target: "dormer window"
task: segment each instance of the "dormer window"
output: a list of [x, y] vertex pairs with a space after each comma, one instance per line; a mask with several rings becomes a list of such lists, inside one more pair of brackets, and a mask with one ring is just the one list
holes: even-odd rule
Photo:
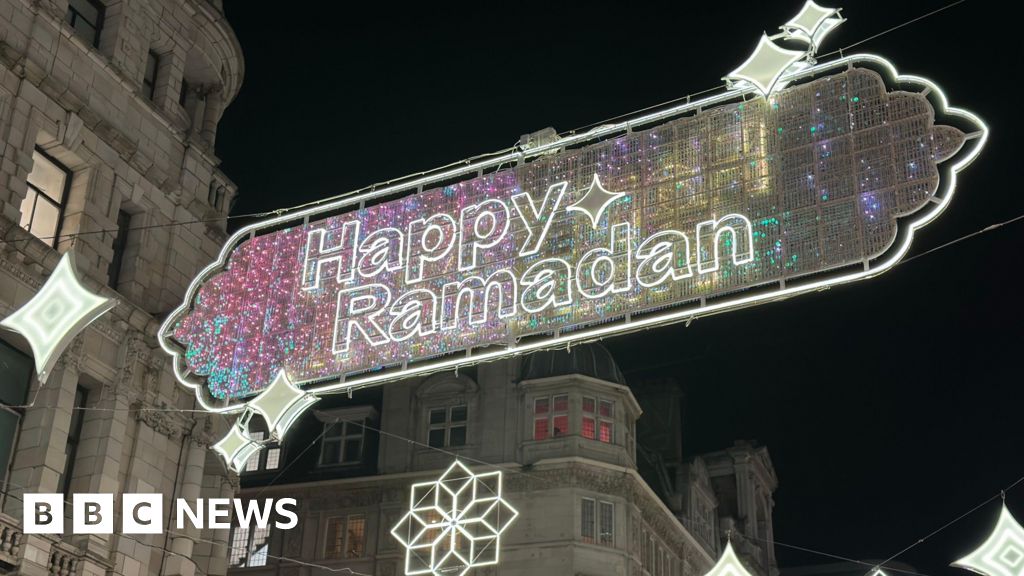
[[351, 407], [326, 410], [316, 410], [315, 415], [324, 425], [319, 462], [319, 466], [331, 466], [359, 464], [365, 462], [366, 436], [366, 425], [375, 419], [377, 412], [372, 406]]
[[428, 446], [441, 448], [448, 447], [460, 447], [466, 444], [467, 434], [468, 406], [463, 405], [444, 408], [433, 408], [429, 412]]

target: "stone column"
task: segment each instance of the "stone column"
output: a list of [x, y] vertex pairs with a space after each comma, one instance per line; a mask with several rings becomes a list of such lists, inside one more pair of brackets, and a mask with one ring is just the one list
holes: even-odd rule
[[[196, 565], [192, 558], [193, 549], [195, 541], [200, 536], [200, 531], [186, 522], [184, 530], [177, 530], [176, 523], [171, 526], [174, 534], [171, 540], [170, 550], [164, 563], [163, 576], [196, 576]], [[186, 444], [185, 466], [182, 477], [179, 497], [194, 505], [201, 495], [206, 453], [206, 446], [191, 437], [183, 439]]]
[[[230, 551], [229, 540], [230, 530], [221, 529], [219, 530], [208, 530], [207, 532], [214, 543], [211, 547], [207, 573], [208, 576], [225, 576], [228, 571], [229, 555]], [[237, 480], [229, 477], [221, 477], [220, 492], [218, 496], [222, 498], [233, 498], [238, 490]]]
[[[29, 393], [29, 400], [34, 406], [26, 409], [12, 464], [4, 512], [16, 518], [23, 517], [23, 493], [55, 493], [61, 491], [60, 476], [64, 469], [67, 442], [78, 379], [78, 367], [82, 349], [82, 342], [80, 336], [58, 362], [45, 384], [37, 384]], [[20, 569], [25, 576], [48, 576], [52, 542], [41, 535], [24, 534], [22, 542], [23, 558]], [[69, 519], [65, 518], [65, 531], [70, 530]]]

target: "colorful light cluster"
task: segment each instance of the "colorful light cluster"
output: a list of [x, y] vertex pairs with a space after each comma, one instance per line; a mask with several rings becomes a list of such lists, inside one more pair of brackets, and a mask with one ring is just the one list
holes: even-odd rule
[[172, 338], [182, 350], [189, 377], [201, 377], [213, 398], [235, 400], [259, 393], [283, 368], [297, 383], [335, 378], [493, 344], [504, 345], [526, 336], [580, 328], [871, 260], [891, 246], [897, 235], [896, 218], [922, 210], [940, 184], [937, 164], [953, 155], [966, 139], [956, 128], [933, 125], [934, 110], [922, 94], [887, 91], [879, 74], [856, 67], [757, 99], [719, 106], [645, 130], [551, 155], [459, 183], [255, 237], [238, 244], [223, 270], [206, 280], [173, 329]]

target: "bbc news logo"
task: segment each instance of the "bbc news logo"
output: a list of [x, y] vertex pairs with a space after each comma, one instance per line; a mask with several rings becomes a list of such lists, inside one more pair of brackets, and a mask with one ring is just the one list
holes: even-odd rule
[[[232, 515], [238, 527], [268, 528], [272, 519], [274, 528], [286, 530], [297, 527], [296, 500], [292, 498], [252, 500], [221, 498], [197, 499], [194, 505], [179, 497], [175, 502], [176, 530], [185, 529], [187, 524], [194, 528], [227, 529], [232, 526]], [[77, 493], [72, 495], [71, 508], [72, 534], [113, 534], [115, 518], [118, 511], [115, 507], [113, 493]], [[160, 534], [167, 524], [163, 511], [163, 495], [158, 493], [125, 493], [120, 496], [121, 534]], [[23, 532], [27, 534], [65, 534], [64, 495], [59, 493], [24, 494]]]

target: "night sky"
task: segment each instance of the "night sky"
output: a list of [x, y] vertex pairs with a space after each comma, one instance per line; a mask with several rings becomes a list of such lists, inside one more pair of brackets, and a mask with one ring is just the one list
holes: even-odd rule
[[[777, 541], [858, 559], [889, 557], [1024, 476], [1024, 390], [1020, 374], [1022, 301], [1019, 276], [1024, 220], [899, 266], [879, 278], [681, 325], [605, 341], [630, 379], [671, 374], [686, 386], [684, 442], [687, 455], [722, 448], [741, 437], [768, 445], [780, 479], [774, 518]], [[800, 9], [801, 0], [769, 3], [676, 3], [671, 9], [627, 3], [560, 8], [516, 3], [473, 10], [435, 5], [414, 12], [391, 3], [294, 5], [291, 9], [250, 2], [227, 2], [226, 13], [241, 42], [247, 66], [242, 90], [220, 124], [217, 148], [225, 172], [241, 187], [234, 214], [288, 207], [513, 145], [522, 134], [550, 126], [564, 132], [708, 88], [747, 57], [762, 30], [771, 31]], [[989, 3], [971, 0], [856, 48], [888, 56], [902, 72], [926, 75], [944, 88], [952, 104], [977, 112], [993, 129], [981, 157], [962, 173], [958, 193], [946, 213], [916, 236], [913, 254], [1024, 213], [1020, 180], [1010, 176], [1020, 157], [1020, 95], [998, 90], [1021, 73], [1022, 34]], [[968, 574], [946, 566], [983, 541], [998, 515], [997, 500], [898, 558], [930, 576]], [[843, 47], [943, 6], [945, 1], [918, 2], [844, 2], [845, 23], [828, 40], [822, 51]], [[782, 567], [830, 562], [827, 558], [777, 547]], [[1024, 483], [1008, 494], [1010, 508], [1024, 521]]]

